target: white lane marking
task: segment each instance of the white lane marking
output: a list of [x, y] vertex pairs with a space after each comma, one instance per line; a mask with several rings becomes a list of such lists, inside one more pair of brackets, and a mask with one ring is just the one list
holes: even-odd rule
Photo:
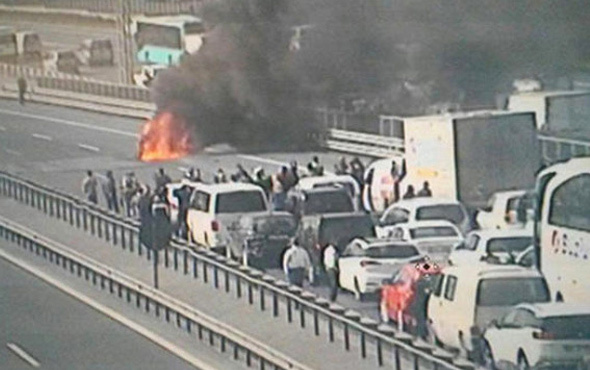
[[4, 149], [7, 153], [19, 156], [21, 155], [21, 153], [17, 151], [9, 149]]
[[0, 257], [41, 279], [99, 312], [127, 327], [151, 341], [195, 367], [204, 370], [215, 370], [216, 368], [204, 362], [183, 349], [153, 332], [104, 305], [85, 295], [80, 293], [56, 279], [41, 271], [19, 258], [12, 256], [4, 250], [0, 248]]
[[40, 363], [23, 349], [23, 348], [14, 343], [12, 343], [8, 342], [6, 345], [8, 349], [9, 349], [13, 352], [19, 357], [33, 367], [37, 368], [40, 367]]
[[5, 132], [6, 130], [6, 128], [2, 126], [0, 126], [0, 131]]
[[[237, 157], [240, 158], [257, 162], [271, 164], [279, 166], [288, 166], [291, 165], [287, 162], [283, 162], [267, 158], [259, 157], [260, 156], [246, 155], [238, 154]], [[305, 166], [298, 165], [298, 169], [303, 170], [307, 170]], [[323, 172], [327, 175], [332, 175], [335, 174], [329, 171], [325, 171]]]
[[52, 137], [46, 135], [34, 133], [31, 136], [35, 138], [47, 141], [51, 141], [53, 140]]
[[138, 134], [131, 132], [103, 127], [77, 122], [56, 118], [26, 113], [4, 109], [0, 109], [0, 113], [10, 114], [16, 116], [30, 118], [50, 122], [62, 124], [70, 126], [89, 129], [97, 131], [112, 133], [135, 138], [139, 138]]
[[85, 144], [80, 143], [78, 146], [79, 148], [95, 152], [100, 152], [100, 148], [92, 146]]

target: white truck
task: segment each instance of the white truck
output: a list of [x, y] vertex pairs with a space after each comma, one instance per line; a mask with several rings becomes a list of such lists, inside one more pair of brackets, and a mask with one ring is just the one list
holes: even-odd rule
[[[398, 162], [398, 169], [405, 173], [400, 184], [400, 194], [404, 194], [408, 185], [412, 185], [417, 193], [425, 181], [429, 183], [433, 197], [456, 199], [471, 207], [483, 207], [495, 192], [503, 190], [532, 188], [535, 181], [535, 174], [540, 167], [541, 160], [534, 113], [483, 110], [438, 115], [403, 118], [403, 126], [405, 151], [403, 158], [405, 165], [399, 166], [400, 158], [393, 158], [376, 161], [368, 167], [366, 176], [370, 183], [366, 185], [365, 190], [374, 187], [372, 182], [388, 183], [382, 179], [388, 176], [392, 160]], [[383, 207], [383, 200], [379, 199], [381, 192], [372, 191], [371, 197], [363, 197], [366, 209], [379, 212]]]

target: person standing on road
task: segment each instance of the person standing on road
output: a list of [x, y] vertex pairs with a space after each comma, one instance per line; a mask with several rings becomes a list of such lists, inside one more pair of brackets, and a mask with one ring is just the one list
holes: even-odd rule
[[323, 176], [324, 172], [324, 168], [323, 167], [320, 163], [319, 158], [318, 156], [313, 156], [312, 161], [308, 164], [308, 168], [311, 176]]
[[328, 280], [329, 285], [330, 289], [330, 301], [332, 302], [336, 301], [337, 296], [338, 292], [338, 252], [334, 242], [330, 242], [324, 250], [323, 261], [324, 266]]
[[127, 217], [131, 217], [135, 216], [135, 210], [132, 205], [132, 201], [136, 193], [139, 189], [139, 185], [137, 180], [133, 172], [128, 172], [123, 176], [122, 181], [121, 187], [123, 204], [125, 211]]
[[351, 174], [356, 180], [359, 184], [361, 186], [363, 186], [364, 182], [364, 176], [365, 168], [363, 164], [359, 158], [355, 157], [351, 160], [350, 164], [350, 168]]
[[17, 83], [19, 102], [23, 106], [25, 102], [25, 94], [27, 90], [27, 83], [26, 79], [23, 76], [19, 76]]
[[177, 227], [176, 232], [179, 237], [186, 239], [188, 230], [187, 221], [187, 217], [190, 199], [192, 192], [191, 188], [187, 184], [183, 184], [180, 188], [173, 191], [173, 196], [178, 199], [178, 204]]
[[219, 184], [228, 182], [227, 177], [223, 169], [221, 168], [219, 168], [214, 178], [214, 183]]
[[168, 184], [172, 182], [171, 178], [166, 174], [163, 168], [159, 168], [158, 172], [154, 175], [155, 188], [155, 192], [157, 193]]
[[289, 283], [299, 287], [303, 287], [303, 282], [305, 278], [305, 273], [308, 271], [310, 283], [313, 283], [313, 271], [310, 259], [307, 251], [300, 246], [298, 240], [295, 239], [285, 253], [283, 259], [283, 269]]
[[422, 189], [417, 193], [417, 197], [432, 197], [432, 192], [429, 186], [429, 182], [428, 181], [424, 181]]
[[87, 200], [92, 203], [97, 204], [98, 202], [97, 192], [98, 184], [97, 178], [94, 176], [92, 171], [88, 170], [86, 176], [83, 180], [82, 185], [82, 190]]
[[335, 174], [338, 175], [344, 175], [348, 174], [349, 170], [349, 166], [346, 161], [346, 159], [343, 155], [335, 165], [334, 164], [335, 170]]
[[117, 196], [116, 181], [111, 170], [106, 171], [106, 178], [102, 185], [103, 194], [107, 203], [107, 206], [110, 211], [117, 213], [119, 212], [119, 208]]
[[278, 173], [272, 177], [272, 199], [273, 209], [276, 211], [280, 211], [285, 209], [286, 203], [288, 183], [288, 168], [285, 166], [281, 166]]

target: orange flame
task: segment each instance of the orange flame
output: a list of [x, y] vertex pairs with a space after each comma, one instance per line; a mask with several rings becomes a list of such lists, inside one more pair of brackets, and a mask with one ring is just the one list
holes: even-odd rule
[[193, 149], [191, 134], [184, 119], [170, 112], [161, 112], [143, 126], [138, 147], [138, 158], [143, 161], [151, 161], [170, 160], [183, 157], [192, 153]]

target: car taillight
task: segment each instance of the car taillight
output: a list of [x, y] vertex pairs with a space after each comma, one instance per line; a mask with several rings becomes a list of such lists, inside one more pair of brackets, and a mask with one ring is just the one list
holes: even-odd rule
[[544, 340], [548, 340], [555, 339], [555, 337], [553, 333], [551, 333], [543, 331], [534, 331], [532, 334], [533, 338], [535, 339]]
[[369, 266], [372, 265], [380, 265], [380, 263], [376, 261], [370, 260], [364, 260], [360, 261], [360, 266], [363, 267]]
[[212, 231], [216, 232], [219, 231], [220, 227], [219, 228], [219, 223], [215, 220], [211, 222], [211, 227]]

